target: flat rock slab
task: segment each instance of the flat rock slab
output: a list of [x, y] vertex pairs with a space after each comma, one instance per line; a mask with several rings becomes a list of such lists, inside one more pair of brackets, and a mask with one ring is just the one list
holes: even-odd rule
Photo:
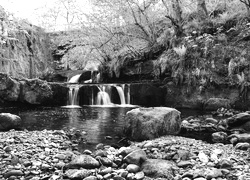
[[125, 122], [124, 133], [131, 139], [137, 141], [152, 139], [165, 135], [173, 135], [178, 134], [180, 130], [181, 124], [180, 112], [177, 110], [173, 108], [163, 107], [155, 107], [151, 108], [137, 108], [130, 111], [126, 113]]

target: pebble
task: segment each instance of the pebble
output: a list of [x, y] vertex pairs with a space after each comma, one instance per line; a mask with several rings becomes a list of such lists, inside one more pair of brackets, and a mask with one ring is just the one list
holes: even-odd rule
[[[100, 166], [86, 170], [83, 168], [76, 167], [76, 172], [86, 180], [99, 180], [103, 179], [126, 180], [138, 180], [147, 179], [147, 177], [141, 169], [140, 163], [147, 158], [155, 157], [171, 161], [178, 166], [173, 168], [175, 180], [187, 179], [205, 180], [203, 179], [222, 180], [226, 177], [234, 177], [237, 179], [245, 179], [249, 177], [250, 171], [246, 159], [249, 154], [245, 151], [248, 144], [240, 144], [233, 147], [233, 145], [224, 145], [220, 143], [212, 144], [205, 143], [201, 141], [177, 136], [166, 136], [156, 139], [138, 143], [134, 143], [129, 147], [123, 147], [118, 149], [102, 144], [98, 144], [95, 151], [83, 150], [85, 156], [90, 156], [96, 159], [100, 164]], [[70, 161], [82, 153], [74, 151], [72, 146], [74, 143], [70, 142], [64, 133], [55, 131], [16, 131], [15, 134], [20, 140], [17, 144], [12, 132], [0, 132], [0, 141], [4, 143], [0, 143], [0, 179], [6, 178], [11, 179], [30, 179], [34, 180], [39, 179], [51, 179], [55, 180], [62, 179], [64, 175], [63, 172], [68, 170]], [[86, 173], [86, 176], [80, 173]], [[8, 145], [4, 144], [7, 141]]]

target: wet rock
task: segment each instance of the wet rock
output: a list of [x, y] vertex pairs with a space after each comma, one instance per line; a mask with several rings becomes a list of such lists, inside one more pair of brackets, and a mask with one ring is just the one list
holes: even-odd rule
[[212, 168], [211, 169], [207, 169], [205, 172], [206, 176], [205, 175], [206, 179], [210, 179], [208, 180], [215, 178], [222, 177], [223, 175], [220, 169]]
[[20, 170], [12, 170], [8, 171], [8, 172], [4, 174], [4, 178], [6, 178], [6, 179], [12, 176], [22, 176], [23, 174], [24, 173]]
[[127, 136], [135, 140], [144, 140], [151, 139], [164, 135], [171, 134], [175, 134], [179, 133], [181, 124], [180, 112], [175, 109], [171, 108], [163, 107], [155, 107], [153, 108], [137, 108], [127, 112], [125, 119], [125, 124], [124, 131]]
[[95, 158], [103, 165], [106, 166], [112, 166], [113, 163], [112, 160], [106, 157], [101, 157], [99, 156]]
[[135, 173], [139, 171], [140, 167], [137, 165], [133, 164], [129, 164], [126, 168], [126, 170], [130, 173]]
[[116, 175], [112, 178], [115, 180], [127, 180], [125, 178], [117, 175]]
[[137, 172], [134, 177], [135, 180], [140, 180], [144, 179], [145, 176], [143, 171], [139, 171], [141, 172]]
[[239, 142], [246, 142], [250, 143], [250, 134], [246, 133], [242, 133], [244, 134], [233, 134], [229, 136], [228, 137], [228, 138], [230, 141], [231, 142], [234, 144], [238, 143]]
[[220, 159], [218, 166], [222, 169], [231, 169], [233, 165], [231, 161], [228, 159], [222, 159], [221, 161]]
[[146, 153], [141, 149], [137, 150], [136, 150], [128, 154], [124, 159], [124, 161], [128, 163], [129, 164], [134, 164], [139, 165], [144, 162], [147, 158]]
[[98, 144], [97, 144], [95, 149], [98, 149], [96, 150], [100, 149], [104, 149], [104, 144], [100, 143]]
[[173, 172], [173, 168], [177, 168], [175, 164], [176, 163], [174, 163], [170, 161], [159, 159], [148, 159], [142, 164], [141, 168], [145, 175], [151, 177], [155, 178], [160, 177], [169, 179], [173, 179], [174, 175]]
[[205, 164], [209, 162], [209, 157], [202, 151], [200, 151], [198, 155], [198, 157], [201, 162]]
[[248, 143], [237, 143], [235, 147], [236, 149], [245, 150], [249, 149], [250, 148], [250, 144]]
[[109, 168], [106, 168], [100, 171], [100, 174], [103, 175], [110, 174], [112, 172], [112, 168], [111, 167], [107, 167]]
[[240, 113], [233, 116], [227, 119], [226, 120], [226, 124], [227, 122], [228, 129], [238, 129], [242, 131], [243, 132], [250, 132], [250, 114], [247, 112], [243, 113]]
[[110, 179], [112, 176], [112, 174], [107, 174], [102, 177], [105, 179]]
[[185, 167], [192, 166], [192, 163], [189, 161], [181, 161], [177, 163], [177, 166], [183, 168]]
[[84, 180], [98, 180], [96, 176], [89, 176], [83, 179]]
[[214, 110], [214, 111], [222, 107], [229, 109], [231, 107], [230, 102], [230, 100], [229, 99], [217, 98], [211, 98], [207, 100], [204, 105], [204, 109], [207, 110]]
[[177, 151], [178, 157], [180, 160], [188, 160], [190, 156], [190, 152], [187, 150], [179, 150]]
[[206, 118], [205, 121], [205, 123], [208, 123], [217, 124], [219, 121], [213, 118]]
[[65, 172], [65, 176], [69, 178], [70, 179], [82, 179], [88, 177], [90, 174], [91, 176], [91, 171], [90, 171], [86, 169], [79, 169], [81, 170], [75, 169], [70, 169]]
[[71, 168], [78, 167], [86, 168], [87, 169], [98, 168], [100, 165], [98, 161], [96, 159], [89, 155], [78, 155], [80, 156], [75, 156], [69, 164], [70, 169]]
[[10, 146], [6, 146], [2, 149], [7, 153], [11, 152], [11, 147]]
[[220, 131], [222, 132], [216, 132], [212, 134], [212, 141], [216, 143], [226, 143], [228, 138], [228, 137], [227, 133]]
[[21, 125], [22, 121], [20, 117], [16, 115], [8, 113], [0, 113], [0, 131], [4, 131], [12, 129], [19, 129]]

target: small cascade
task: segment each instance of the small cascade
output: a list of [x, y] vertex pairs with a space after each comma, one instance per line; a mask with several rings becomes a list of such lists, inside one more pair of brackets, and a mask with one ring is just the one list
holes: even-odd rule
[[70, 83], [78, 83], [79, 81], [79, 77], [80, 79], [81, 74], [79, 74], [74, 76], [67, 82]]
[[122, 84], [123, 87], [117, 86], [115, 86], [119, 95], [121, 103], [121, 105], [125, 105], [126, 104], [125, 99], [124, 91], [124, 87]]
[[68, 85], [69, 89], [68, 94], [68, 104], [65, 106], [61, 106], [64, 108], [81, 108], [81, 106], [79, 106], [79, 94], [78, 96], [79, 90], [81, 86], [77, 85]]
[[130, 84], [128, 84], [127, 87], [127, 104], [130, 104]]
[[[104, 86], [100, 87], [98, 87], [99, 91], [97, 94], [97, 100], [96, 105], [112, 105], [110, 98], [110, 94], [109, 96], [108, 92], [104, 91], [106, 90], [106, 87]], [[107, 87], [109, 87], [108, 85]]]
[[79, 91], [79, 86], [70, 86], [69, 89], [69, 101], [70, 105], [79, 105], [78, 93]]
[[87, 84], [83, 83], [85, 84], [68, 84], [69, 91], [68, 92], [68, 104], [65, 108], [80, 108], [84, 105], [99, 106], [103, 107], [108, 106], [116, 107], [117, 106], [127, 107], [134, 106], [129, 103], [131, 103], [130, 98], [130, 85], [126, 84]]

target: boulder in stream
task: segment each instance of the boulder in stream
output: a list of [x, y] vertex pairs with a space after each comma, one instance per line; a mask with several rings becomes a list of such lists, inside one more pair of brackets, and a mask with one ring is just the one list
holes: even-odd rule
[[124, 131], [126, 135], [130, 138], [134, 140], [145, 140], [157, 138], [157, 137], [165, 135], [171, 135], [178, 134], [180, 130], [181, 124], [180, 112], [177, 110], [173, 108], [163, 107], [155, 107], [153, 108], [137, 108], [127, 112], [125, 119], [125, 124]]
[[18, 116], [13, 114], [7, 113], [0, 113], [0, 131], [6, 131], [12, 129], [19, 129], [21, 125], [21, 118]]

